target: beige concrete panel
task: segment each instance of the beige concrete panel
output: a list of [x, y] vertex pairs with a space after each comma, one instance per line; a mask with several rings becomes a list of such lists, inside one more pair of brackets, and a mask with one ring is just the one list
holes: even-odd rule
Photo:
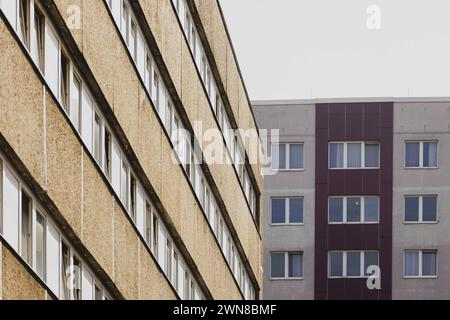
[[114, 102], [113, 106], [114, 113], [130, 143], [134, 146], [138, 144], [138, 126], [136, 125], [139, 121], [139, 115], [138, 111], [139, 107], [139, 94], [141, 86], [138, 76], [129, 60], [124, 47], [122, 45], [122, 48], [118, 49], [116, 55], [114, 55], [115, 62], [113, 67], [114, 69]]
[[82, 219], [81, 212], [81, 165], [82, 149], [78, 140], [63, 115], [61, 110], [56, 105], [51, 97], [47, 93], [46, 114], [47, 150], [48, 194], [78, 236], [82, 235], [81, 228]]
[[[116, 71], [115, 66], [121, 66], [122, 64], [116, 62], [125, 60], [116, 60], [117, 58], [121, 59], [122, 55], [121, 44], [113, 23], [108, 12], [108, 10], [103, 1], [84, 0], [82, 13], [83, 21], [82, 25], [83, 31], [83, 50], [82, 52], [94, 75], [110, 105], [114, 103], [114, 92], [119, 89], [123, 89], [123, 87], [118, 88], [115, 80], [119, 81], [119, 85], [121, 79], [115, 79]], [[116, 58], [116, 54], [121, 56]]]
[[158, 270], [154, 261], [148, 252], [144, 247], [144, 245], [140, 244], [139, 247], [140, 262], [139, 263], [139, 300], [175, 300], [176, 296], [162, 273]]
[[236, 64], [232, 52], [231, 47], [227, 47], [227, 80], [226, 89], [228, 98], [234, 115], [237, 120], [239, 116], [239, 86], [240, 78]]
[[162, 177], [161, 172], [162, 160], [160, 152], [157, 151], [162, 149], [161, 148], [162, 139], [167, 139], [163, 136], [164, 133], [158, 120], [157, 116], [153, 110], [143, 88], [140, 88], [140, 101], [138, 121], [139, 121], [138, 127], [139, 131], [139, 142], [135, 150], [137, 156], [141, 164], [146, 175], [149, 179], [157, 194], [162, 193]]
[[183, 44], [182, 49], [183, 66], [182, 75], [182, 89], [180, 97], [183, 103], [186, 112], [192, 125], [194, 121], [199, 119], [199, 109], [198, 104], [200, 95], [204, 95], [199, 76], [193, 61], [190, 55], [188, 46]]
[[83, 153], [83, 190], [82, 235], [81, 239], [88, 250], [107, 273], [112, 277], [113, 271], [113, 236], [113, 197], [107, 188], [100, 174], [94, 166], [92, 160], [88, 157], [86, 153]]
[[1, 268], [3, 273], [2, 298], [5, 300], [44, 300], [46, 291], [33, 277], [29, 272], [6, 247], [1, 244], [2, 248], [2, 266]]
[[169, 73], [177, 91], [181, 92], [182, 85], [181, 81], [182, 77], [182, 46], [186, 45], [182, 30], [179, 25], [177, 15], [173, 9], [171, 1], [161, 1], [159, 8], [159, 15], [162, 22], [160, 27], [161, 29], [161, 37], [156, 38], [157, 43], [169, 72]]
[[[58, 10], [65, 21], [68, 22], [70, 18], [74, 17], [74, 14], [76, 14], [76, 8], [80, 8], [81, 19], [81, 23], [82, 27], [80, 28], [73, 28], [70, 30], [73, 37], [79, 47], [81, 52], [83, 52], [83, 34], [84, 29], [83, 24], [85, 7], [84, 7], [86, 0], [56, 0], [54, 2]], [[95, 1], [87, 0], [89, 2], [101, 2], [99, 1]]]
[[[44, 143], [43, 112], [43, 85], [36, 76], [32, 67], [20, 49], [18, 44], [11, 34], [2, 20], [0, 20], [0, 68], [2, 75], [0, 79], [0, 131], [31, 173], [38, 183], [45, 186], [44, 169]], [[16, 129], [21, 127], [21, 131]]]
[[126, 217], [126, 214], [116, 202], [114, 208], [114, 278], [115, 284], [122, 293], [125, 298], [129, 300], [134, 299], [138, 299], [138, 279], [139, 273], [138, 252], [138, 248], [141, 244], [137, 234]]

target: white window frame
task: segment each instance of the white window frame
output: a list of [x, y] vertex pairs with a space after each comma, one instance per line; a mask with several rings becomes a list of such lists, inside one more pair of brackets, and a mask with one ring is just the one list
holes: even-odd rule
[[[273, 226], [301, 226], [305, 225], [304, 220], [304, 200], [305, 200], [304, 196], [274, 196], [270, 198], [271, 202], [270, 201], [271, 213], [271, 218], [270, 225]], [[303, 221], [302, 223], [290, 222], [290, 216], [289, 212], [290, 208], [290, 199], [302, 199], [303, 203], [303, 210], [302, 215]], [[285, 212], [284, 214], [285, 218], [283, 223], [273, 223], [272, 220], [272, 212], [273, 214], [272, 207], [272, 200], [284, 200], [285, 202]]]
[[[270, 254], [270, 277], [269, 277], [271, 281], [288, 280], [303, 280], [304, 278], [304, 252], [302, 251], [272, 251], [268, 254]], [[284, 254], [285, 264], [285, 268], [284, 277], [272, 277], [272, 254]], [[301, 255], [302, 257], [302, 276], [300, 277], [289, 277], [289, 256], [292, 255]]]
[[[328, 207], [327, 214], [328, 224], [338, 224], [336, 225], [343, 224], [379, 224], [380, 218], [380, 197], [376, 195], [352, 195], [350, 196], [329, 196], [327, 206]], [[348, 198], [358, 198], [358, 196], [361, 200], [360, 217], [360, 221], [352, 222], [354, 221], [347, 221], [347, 202]], [[337, 198], [343, 200], [343, 210], [342, 215], [343, 219], [342, 222], [330, 222], [330, 211], [329, 200], [332, 198]], [[378, 212], [377, 216], [378, 220], [376, 222], [370, 221], [365, 222], [365, 198], [374, 198], [378, 198]]]
[[[274, 146], [285, 145], [286, 154], [285, 155], [285, 168], [275, 168], [274, 166], [274, 162], [272, 159], [271, 164], [271, 169], [277, 171], [305, 171], [305, 164], [304, 160], [305, 148], [305, 143], [303, 142], [280, 142], [276, 143], [272, 143], [271, 146], [271, 156], [273, 156], [272, 153]], [[291, 145], [302, 145], [303, 149], [302, 155], [303, 159], [302, 158], [303, 167], [301, 168], [290, 168], [290, 151]], [[278, 159], [278, 165], [280, 159]]]
[[[404, 143], [404, 150], [403, 165], [404, 169], [408, 170], [419, 169], [439, 169], [439, 140], [405, 140]], [[409, 143], [419, 143], [419, 166], [415, 166], [415, 167], [406, 165], [407, 160], [406, 157], [407, 156], [406, 149], [406, 145]], [[423, 165], [424, 155], [424, 143], [436, 143], [436, 166], [425, 166]]]
[[[439, 221], [439, 202], [438, 200], [439, 198], [437, 194], [427, 194], [425, 195], [405, 195], [403, 198], [403, 220], [404, 224], [437, 224]], [[423, 218], [423, 198], [425, 197], [435, 197], [436, 199], [436, 220], [434, 221], [424, 221]], [[417, 197], [418, 199], [418, 212], [419, 216], [417, 221], [406, 221], [406, 198], [415, 198]]]
[[[381, 163], [381, 144], [377, 141], [330, 141], [328, 144], [328, 170], [360, 170], [362, 169], [367, 170], [379, 170]], [[361, 144], [361, 167], [348, 167], [347, 159], [348, 157], [348, 144], [357, 144]], [[378, 167], [366, 167], [365, 158], [365, 145], [378, 145], [379, 149], [378, 156]], [[335, 168], [331, 167], [331, 144], [343, 144], [343, 167]]]
[[[403, 252], [403, 278], [406, 279], [435, 279], [439, 277], [439, 271], [438, 250], [436, 249], [405, 249]], [[415, 276], [407, 276], [406, 273], [406, 253], [408, 252], [418, 252], [419, 254], [419, 262], [418, 260], [419, 266], [418, 264], [419, 275]], [[423, 255], [424, 251], [426, 253], [434, 253], [436, 258], [436, 275], [426, 276], [428, 275], [423, 275]]]
[[[327, 277], [330, 279], [353, 278], [367, 278], [373, 276], [365, 275], [366, 273], [364, 269], [365, 263], [365, 253], [378, 253], [378, 267], [380, 264], [380, 252], [376, 250], [332, 250], [327, 252]], [[360, 276], [347, 276], [347, 252], [360, 252]], [[342, 276], [331, 276], [331, 263], [330, 254], [332, 253], [342, 253], [343, 259], [343, 264], [342, 268], [343, 274]]]

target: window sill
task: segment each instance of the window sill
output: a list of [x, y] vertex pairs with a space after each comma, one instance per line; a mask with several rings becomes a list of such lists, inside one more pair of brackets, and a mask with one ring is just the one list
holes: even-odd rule
[[304, 277], [292, 277], [278, 278], [274, 278], [270, 277], [270, 281], [300, 281], [304, 280]]
[[278, 173], [281, 172], [304, 172], [305, 170], [304, 168], [294, 169], [275, 169], [271, 168], [271, 171], [274, 172]]
[[437, 167], [408, 167], [404, 166], [403, 169], [408, 170], [437, 170], [439, 169], [438, 165]]
[[280, 226], [278, 227], [289, 226], [303, 226], [306, 224], [302, 223], [271, 223], [270, 226], [272, 227], [276, 227]]
[[439, 223], [439, 220], [435, 221], [403, 221], [403, 224], [406, 225], [434, 225]]
[[412, 279], [437, 279], [440, 277], [436, 276], [403, 276], [403, 279], [407, 279], [405, 280]]
[[329, 225], [372, 225], [379, 224], [379, 222], [328, 222]]
[[330, 168], [330, 167], [327, 169], [332, 170], [362, 170], [380, 170], [380, 167], [365, 167], [349, 168]]

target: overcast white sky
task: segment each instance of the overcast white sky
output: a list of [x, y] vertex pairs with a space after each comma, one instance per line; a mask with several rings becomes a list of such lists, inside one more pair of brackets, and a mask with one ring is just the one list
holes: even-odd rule
[[[367, 97], [450, 96], [450, 0], [220, 0], [247, 88], [251, 100], [357, 97]], [[381, 13], [381, 30], [370, 30], [367, 26], [368, 15], [367, 10], [370, 5], [378, 5]]]

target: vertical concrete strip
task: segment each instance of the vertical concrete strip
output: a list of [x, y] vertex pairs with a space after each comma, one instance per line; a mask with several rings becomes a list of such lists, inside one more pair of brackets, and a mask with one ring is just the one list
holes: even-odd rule
[[115, 258], [116, 254], [115, 249], [115, 213], [115, 200], [113, 199], [113, 205], [112, 224], [112, 250], [113, 254], [112, 259], [112, 279], [115, 283]]
[[43, 127], [44, 133], [43, 131], [44, 153], [44, 189], [47, 190], [48, 188], [48, 165], [47, 144], [47, 133], [46, 112], [46, 89], [44, 84], [43, 86]]
[[84, 223], [83, 225], [84, 217], [84, 200], [83, 202], [84, 196], [84, 153], [83, 146], [80, 146], [81, 152], [81, 159], [80, 163], [81, 167], [81, 185], [80, 198], [81, 196], [80, 203], [81, 219], [80, 223], [81, 235], [82, 242], [84, 239]]
[[2, 261], [3, 255], [2, 251], [3, 249], [3, 244], [0, 243], [0, 300], [3, 300], [3, 268], [2, 270], [3, 264], [3, 259]]

